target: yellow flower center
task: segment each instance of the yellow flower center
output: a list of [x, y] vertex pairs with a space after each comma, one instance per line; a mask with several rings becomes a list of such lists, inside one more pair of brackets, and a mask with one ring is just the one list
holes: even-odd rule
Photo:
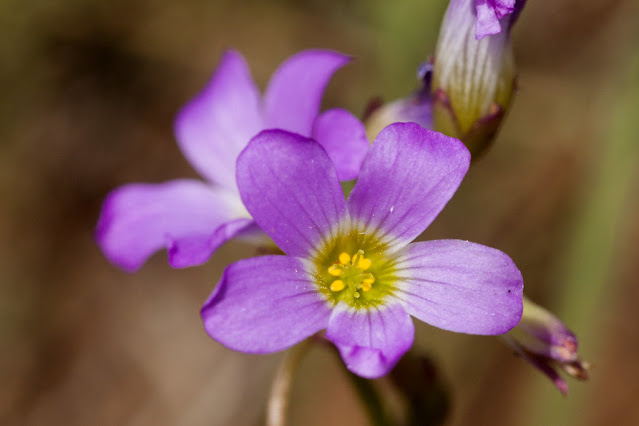
[[370, 291], [375, 281], [373, 274], [365, 272], [371, 267], [372, 263], [370, 259], [364, 257], [364, 252], [360, 249], [351, 256], [346, 252], [340, 253], [337, 260], [333, 264], [328, 267], [328, 272], [331, 276], [338, 277], [331, 283], [329, 287], [332, 292], [339, 292], [348, 287], [354, 298], [359, 298], [361, 294], [360, 291], [366, 292]]
[[339, 234], [331, 239], [322, 243], [310, 259], [315, 266], [313, 274], [317, 284], [317, 290], [325, 296], [328, 302], [334, 305], [342, 301], [356, 308], [366, 308], [383, 304], [385, 299], [394, 292], [396, 279], [395, 272], [395, 256], [388, 253], [386, 244], [374, 235], [365, 232], [361, 229], [356, 228]]

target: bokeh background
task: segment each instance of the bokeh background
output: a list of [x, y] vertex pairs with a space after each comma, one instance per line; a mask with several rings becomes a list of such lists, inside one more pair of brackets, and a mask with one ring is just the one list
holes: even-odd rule
[[[104, 195], [121, 184], [134, 181], [155, 182], [196, 175], [180, 153], [171, 130], [175, 112], [205, 84], [224, 49], [233, 47], [244, 53], [261, 88], [285, 57], [307, 47], [331, 48], [353, 55], [356, 61], [339, 72], [328, 87], [323, 107], [341, 106], [361, 115], [370, 99], [378, 95], [389, 101], [417, 88], [416, 67], [432, 53], [447, 1], [319, 0], [192, 0], [34, 1], [4, 0], [0, 5], [0, 421], [8, 425], [253, 425], [262, 423], [269, 381], [282, 354], [258, 357], [231, 352], [205, 336], [198, 309], [214, 287], [224, 266], [251, 250], [240, 243], [229, 242], [203, 267], [172, 271], [163, 252], [156, 255], [136, 274], [127, 274], [106, 262], [93, 240], [93, 231]], [[513, 33], [520, 80], [516, 100], [492, 149], [473, 166], [459, 192], [424, 236], [428, 238], [462, 238], [496, 247], [510, 254], [523, 272], [528, 296], [557, 313], [579, 335], [581, 356], [594, 364], [589, 383], [570, 381], [570, 396], [564, 397], [541, 375], [494, 338], [447, 333], [419, 323], [415, 346], [432, 358], [451, 398], [448, 425], [639, 425], [639, 281], [639, 198], [639, 10], [634, 0], [556, 0], [551, 2], [529, 1]], [[338, 360], [330, 350], [317, 347], [305, 358], [294, 384], [290, 425], [367, 424], [364, 414]]]

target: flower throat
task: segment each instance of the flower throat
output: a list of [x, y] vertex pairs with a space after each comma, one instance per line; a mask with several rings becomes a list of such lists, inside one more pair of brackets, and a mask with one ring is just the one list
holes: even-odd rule
[[379, 239], [372, 235], [362, 232], [358, 229], [353, 229], [324, 242], [318, 249], [313, 260], [316, 269], [314, 274], [318, 285], [318, 289], [333, 305], [342, 301], [356, 308], [364, 308], [381, 304], [386, 297], [393, 291], [396, 278], [394, 272], [395, 257], [388, 255], [387, 246]]

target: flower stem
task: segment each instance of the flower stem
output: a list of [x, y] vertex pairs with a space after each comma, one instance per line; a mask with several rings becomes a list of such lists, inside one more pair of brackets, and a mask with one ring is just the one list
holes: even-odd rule
[[285, 355], [284, 358], [278, 368], [271, 386], [267, 405], [266, 426], [285, 426], [286, 422], [286, 415], [289, 402], [290, 391], [294, 376], [302, 360], [310, 347], [310, 338], [291, 348]]

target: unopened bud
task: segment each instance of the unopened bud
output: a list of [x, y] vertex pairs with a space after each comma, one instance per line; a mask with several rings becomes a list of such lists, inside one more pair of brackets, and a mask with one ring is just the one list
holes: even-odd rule
[[473, 155], [481, 153], [491, 142], [510, 103], [515, 83], [515, 69], [510, 37], [510, 29], [518, 13], [502, 14], [494, 15], [498, 25], [494, 33], [483, 31], [479, 40], [476, 36], [479, 23], [478, 12], [483, 10], [477, 3], [486, 3], [476, 0], [451, 0], [441, 28], [435, 55], [432, 90], [434, 129], [462, 140], [467, 146]]
[[590, 366], [587, 362], [580, 360], [578, 356], [578, 342], [576, 336], [552, 313], [524, 297], [524, 307], [521, 321], [516, 327], [502, 337], [517, 353], [549, 377], [562, 393], [567, 393], [567, 385], [565, 381], [558, 373], [556, 369], [558, 368], [573, 377], [583, 380], [587, 379]]

